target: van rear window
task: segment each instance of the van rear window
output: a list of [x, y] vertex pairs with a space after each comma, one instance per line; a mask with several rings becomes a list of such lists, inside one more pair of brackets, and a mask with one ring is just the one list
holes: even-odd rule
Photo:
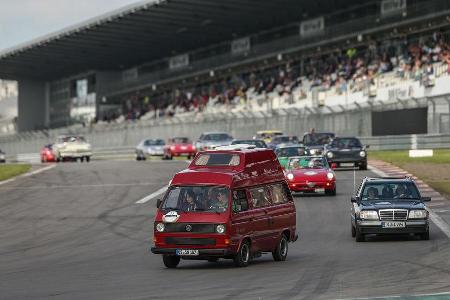
[[240, 156], [235, 154], [221, 153], [210, 153], [206, 154], [202, 154], [196, 159], [195, 164], [197, 166], [238, 166], [240, 163]]

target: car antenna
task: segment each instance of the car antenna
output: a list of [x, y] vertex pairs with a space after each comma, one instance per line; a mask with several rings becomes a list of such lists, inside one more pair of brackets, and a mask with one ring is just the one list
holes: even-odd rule
[[355, 191], [356, 187], [356, 168], [353, 168], [353, 194], [357, 193], [356, 192], [356, 189]]

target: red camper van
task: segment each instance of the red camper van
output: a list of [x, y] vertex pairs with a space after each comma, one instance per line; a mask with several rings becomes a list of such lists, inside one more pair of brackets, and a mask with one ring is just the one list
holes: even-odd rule
[[249, 261], [265, 252], [271, 252], [275, 261], [285, 261], [288, 253], [288, 243], [297, 241], [296, 226], [296, 211], [292, 196], [280, 165], [273, 151], [266, 149], [237, 149], [199, 152], [188, 168], [176, 174], [172, 180], [170, 186], [163, 199], [157, 201], [158, 210], [155, 218], [154, 229], [154, 246], [150, 250], [156, 254], [162, 254], [164, 265], [169, 268], [175, 268], [182, 259], [195, 259], [215, 262], [220, 258], [233, 259], [236, 266], [242, 267], [248, 265]]

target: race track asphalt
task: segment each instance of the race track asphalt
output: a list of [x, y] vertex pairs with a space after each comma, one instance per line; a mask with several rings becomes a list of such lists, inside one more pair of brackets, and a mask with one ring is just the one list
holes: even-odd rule
[[[450, 292], [450, 240], [432, 223], [430, 241], [422, 241], [412, 237], [374, 237], [363, 243], [356, 243], [350, 234], [350, 195], [353, 189], [353, 171], [337, 171], [338, 193], [336, 197], [296, 197], [297, 216], [301, 239], [290, 245], [288, 260], [284, 262], [274, 262], [271, 255], [267, 254], [256, 260], [247, 268], [235, 268], [230, 260], [222, 260], [217, 263], [201, 261], [182, 261], [177, 269], [165, 269], [160, 256], [149, 253], [152, 242], [153, 219], [155, 212], [155, 199], [136, 205], [136, 201], [166, 186], [174, 173], [186, 167], [183, 161], [156, 161], [146, 162], [124, 161], [99, 161], [87, 164], [71, 163], [60, 164], [48, 171], [0, 186], [0, 299], [313, 299], [339, 299]], [[371, 172], [356, 171], [356, 182]]]

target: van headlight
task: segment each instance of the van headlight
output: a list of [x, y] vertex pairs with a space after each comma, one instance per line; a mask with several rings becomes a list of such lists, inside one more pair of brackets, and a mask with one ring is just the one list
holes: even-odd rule
[[428, 211], [424, 210], [411, 210], [409, 213], [408, 218], [411, 219], [424, 219], [428, 217]]
[[165, 228], [165, 227], [164, 223], [158, 223], [156, 226], [156, 230], [159, 232], [163, 232]]
[[328, 180], [332, 180], [334, 178], [334, 174], [332, 172], [328, 172], [327, 175]]
[[294, 175], [292, 173], [288, 173], [290, 174], [287, 174], [287, 178], [292, 181], [294, 179]]
[[327, 155], [327, 157], [331, 159], [331, 158], [335, 157], [334, 156], [333, 152], [328, 152]]
[[360, 213], [360, 217], [361, 219], [370, 220], [379, 220], [377, 211], [371, 210], [367, 210], [365, 211], [361, 211]]
[[220, 234], [221, 234], [225, 233], [225, 225], [221, 224], [220, 224], [216, 226], [216, 232]]
[[360, 151], [360, 153], [359, 153], [361, 157], [365, 157], [366, 156], [366, 152], [364, 151]]

